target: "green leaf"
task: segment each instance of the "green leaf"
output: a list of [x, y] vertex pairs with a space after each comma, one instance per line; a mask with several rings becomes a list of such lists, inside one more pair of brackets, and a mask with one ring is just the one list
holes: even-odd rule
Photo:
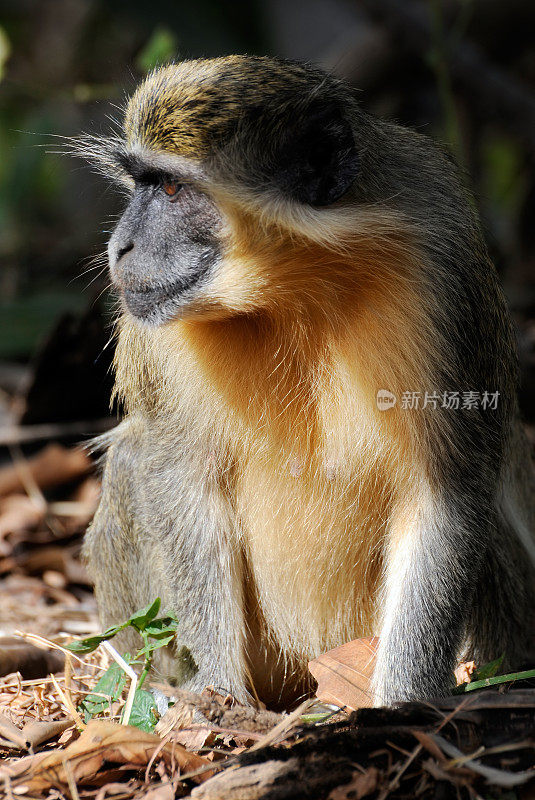
[[125, 686], [127, 678], [126, 674], [118, 664], [114, 662], [106, 671], [97, 683], [93, 690], [82, 702], [79, 707], [80, 712], [84, 714], [84, 721], [86, 722], [94, 716], [107, 710], [111, 703], [119, 699]]
[[154, 651], [169, 644], [175, 637], [174, 633], [164, 638], [159, 638], [147, 643], [142, 649], [137, 652], [136, 658], [140, 658], [142, 656], [148, 656]]
[[88, 637], [66, 645], [66, 648], [72, 652], [79, 654], [87, 654], [93, 652], [102, 642], [114, 637], [117, 633], [127, 627], [129, 622], [111, 627], [101, 634]]
[[497, 673], [504, 659], [503, 653], [499, 658], [495, 660], [483, 665], [476, 671], [472, 677], [472, 682], [480, 680], [484, 680], [488, 678], [494, 677]]
[[87, 654], [92, 652], [107, 638], [103, 635], [98, 635], [96, 636], [88, 637], [84, 639], [67, 644], [66, 649], [78, 654]]
[[134, 695], [134, 699], [129, 720], [129, 724], [148, 732], [153, 732], [155, 726], [158, 720], [156, 713], [156, 704], [153, 695], [148, 691], [141, 689], [137, 689]]
[[145, 630], [146, 625], [156, 617], [160, 608], [161, 600], [158, 596], [152, 603], [145, 608], [132, 614], [130, 617], [127, 624], [131, 625], [141, 632]]
[[144, 632], [151, 637], [156, 638], [167, 635], [172, 633], [176, 633], [178, 626], [178, 620], [173, 616], [167, 616], [165, 617], [155, 619], [148, 623], [144, 629]]
[[121, 624], [113, 626], [109, 628], [100, 635], [104, 638], [102, 639], [107, 639], [111, 638], [121, 631], [128, 627], [129, 622], [126, 622]]

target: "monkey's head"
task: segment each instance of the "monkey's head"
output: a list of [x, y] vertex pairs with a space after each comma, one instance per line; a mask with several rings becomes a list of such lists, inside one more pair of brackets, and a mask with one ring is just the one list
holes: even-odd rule
[[[178, 317], [214, 317], [253, 310], [268, 302], [271, 285], [276, 281], [280, 297], [298, 280], [305, 283], [312, 279], [314, 257], [299, 259], [296, 254], [327, 220], [332, 230], [332, 211], [343, 211], [353, 197], [360, 161], [354, 126], [360, 115], [350, 90], [339, 81], [310, 66], [265, 58], [236, 56], [218, 59], [193, 61], [165, 67], [148, 76], [129, 101], [124, 120], [124, 136], [107, 152], [118, 176], [130, 189], [129, 203], [109, 242], [110, 275], [129, 312], [143, 322], [158, 325]], [[298, 229], [308, 229], [309, 235], [295, 237]]]

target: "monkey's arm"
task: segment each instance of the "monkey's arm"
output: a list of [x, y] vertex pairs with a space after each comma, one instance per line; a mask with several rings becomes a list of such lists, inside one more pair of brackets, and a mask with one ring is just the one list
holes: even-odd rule
[[482, 663], [504, 656], [507, 666], [518, 666], [518, 657], [525, 645], [527, 624], [519, 608], [525, 608], [529, 579], [519, 567], [522, 561], [520, 541], [500, 510], [499, 500], [504, 488], [503, 453], [510, 436], [507, 388], [498, 383], [502, 405], [493, 410], [453, 409], [429, 420], [427, 446], [428, 467], [424, 474], [414, 466], [410, 488], [401, 495], [391, 519], [385, 557], [386, 565], [378, 661], [374, 677], [376, 702], [382, 703], [445, 695], [453, 688], [453, 672], [460, 656], [473, 658]]
[[[420, 339], [425, 349], [422, 360], [440, 394], [455, 391], [459, 397], [472, 389], [482, 398], [486, 392], [496, 393], [497, 405], [441, 407], [399, 412], [414, 415], [409, 422], [415, 446], [406, 463], [410, 476], [404, 489], [398, 487], [398, 502], [390, 521], [386, 551], [381, 637], [375, 680], [376, 701], [382, 703], [443, 695], [451, 690], [455, 664], [466, 643], [477, 644], [470, 656], [490, 660], [505, 654], [510, 663], [515, 658], [511, 640], [526, 638], [516, 612], [510, 614], [523, 579], [515, 571], [517, 545], [511, 525], [506, 525], [497, 504], [504, 477], [504, 464], [510, 441], [516, 382], [516, 360], [513, 336], [504, 298], [462, 193], [448, 194], [445, 185], [443, 196], [450, 205], [442, 209], [441, 238], [426, 253], [432, 267], [433, 295], [438, 301], [428, 305], [428, 333]], [[444, 162], [435, 164], [455, 188], [457, 177]], [[503, 586], [499, 600], [488, 586]], [[440, 207], [436, 194], [432, 194], [436, 212]], [[429, 288], [422, 284], [422, 299]], [[482, 617], [493, 621], [480, 624]]]
[[[176, 648], [156, 651], [154, 667], [175, 682], [198, 691], [215, 684], [246, 701], [243, 646], [244, 626], [241, 599], [241, 554], [231, 539], [233, 532], [232, 516], [227, 503], [209, 481], [204, 481], [193, 463], [188, 463], [178, 444], [171, 451], [155, 445], [155, 433], [147, 428], [142, 419], [129, 419], [115, 430], [106, 458], [101, 502], [86, 538], [85, 551], [94, 580], [99, 609], [104, 626], [121, 621], [159, 596], [162, 600], [162, 608], [175, 612], [179, 622]], [[188, 648], [199, 670], [192, 676], [191, 660], [180, 653], [184, 646]], [[123, 638], [123, 647], [131, 650], [140, 644]]]

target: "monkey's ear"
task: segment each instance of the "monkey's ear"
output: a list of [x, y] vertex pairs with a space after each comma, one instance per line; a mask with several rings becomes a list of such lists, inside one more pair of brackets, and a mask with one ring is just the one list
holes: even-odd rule
[[315, 101], [307, 108], [304, 119], [300, 112], [296, 113], [295, 125], [290, 126], [285, 140], [276, 156], [274, 168], [271, 178], [284, 194], [300, 202], [314, 206], [326, 206], [337, 200], [346, 192], [357, 176], [359, 169], [359, 160], [351, 127], [338, 108], [334, 103]]

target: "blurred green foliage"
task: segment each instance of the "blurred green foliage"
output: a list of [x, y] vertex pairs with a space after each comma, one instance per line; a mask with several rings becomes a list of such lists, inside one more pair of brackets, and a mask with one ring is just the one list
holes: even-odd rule
[[167, 27], [158, 27], [154, 31], [138, 55], [135, 62], [138, 69], [142, 72], [148, 72], [157, 66], [172, 61], [178, 50], [178, 41], [176, 36]]
[[482, 138], [481, 147], [481, 152], [483, 184], [482, 189], [487, 201], [506, 215], [516, 215], [527, 188], [527, 182], [524, 167], [524, 155], [519, 145], [512, 138], [492, 132]]
[[0, 336], [0, 358], [9, 359], [21, 359], [31, 353], [62, 314], [68, 312], [82, 312], [87, 304], [87, 299], [82, 292], [66, 291], [59, 286], [50, 291], [27, 292], [10, 300], [0, 302], [0, 314], [2, 321], [2, 332]]
[[113, 126], [110, 116], [120, 119], [120, 108], [143, 74], [175, 58], [241, 52], [264, 52], [269, 49], [263, 38], [259, 0], [236, 0], [225, 9], [217, 0], [199, 0], [194, 4], [176, 0], [164, 0], [152, 5], [143, 0], [72, 0], [62, 3], [27, 0], [5, 0], [0, 13], [0, 358], [27, 358], [60, 312], [85, 308], [106, 282], [105, 274], [93, 282], [98, 270], [88, 272], [80, 281], [72, 280], [85, 271], [84, 259], [105, 249], [106, 240], [121, 206], [121, 200], [90, 168], [66, 154], [68, 138], [84, 132], [107, 133]]

